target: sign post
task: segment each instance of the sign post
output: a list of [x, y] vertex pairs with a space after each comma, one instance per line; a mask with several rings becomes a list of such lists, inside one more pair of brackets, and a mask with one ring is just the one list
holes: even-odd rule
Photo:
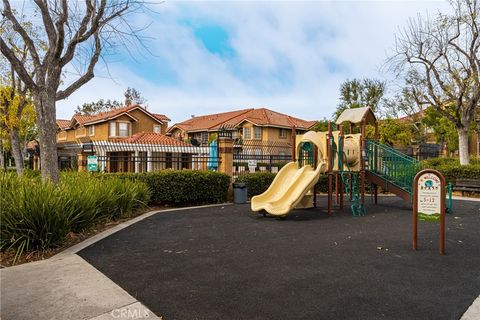
[[94, 172], [98, 171], [98, 160], [97, 156], [87, 156], [87, 166], [88, 172]]
[[417, 238], [418, 220], [437, 222], [437, 220], [440, 224], [440, 253], [442, 256], [445, 252], [445, 178], [441, 173], [433, 169], [426, 169], [417, 173], [414, 179], [414, 195], [412, 220], [413, 224], [413, 250], [417, 250]]

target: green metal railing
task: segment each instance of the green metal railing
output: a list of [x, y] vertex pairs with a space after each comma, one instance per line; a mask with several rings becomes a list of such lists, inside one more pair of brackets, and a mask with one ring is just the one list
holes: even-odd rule
[[405, 190], [412, 195], [413, 192], [413, 181], [416, 173], [422, 169], [422, 163], [413, 158], [402, 153], [389, 146], [377, 142], [372, 140], [367, 140], [366, 144], [367, 160], [367, 167], [366, 169], [379, 176], [391, 183]]

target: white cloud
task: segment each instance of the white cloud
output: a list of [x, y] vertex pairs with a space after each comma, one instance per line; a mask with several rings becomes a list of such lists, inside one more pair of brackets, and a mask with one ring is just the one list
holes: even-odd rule
[[[205, 2], [168, 2], [155, 6], [159, 14], [153, 16], [154, 22], [146, 33], [153, 38], [148, 44], [154, 55], [139, 59], [139, 64], [121, 61], [108, 65], [115, 81], [105, 77], [96, 78], [75, 93], [67, 100], [58, 104], [58, 117], [67, 118], [71, 116], [76, 105], [102, 98], [120, 98], [126, 87], [136, 87], [147, 99], [151, 110], [167, 114], [176, 122], [194, 115], [231, 110], [237, 108], [264, 106], [307, 119], [330, 118], [338, 102], [338, 87], [345, 79], [369, 77], [384, 78], [389, 76], [378, 71], [393, 43], [395, 31], [411, 16], [428, 11], [432, 13], [439, 9], [446, 10], [446, 2], [260, 2], [231, 3]], [[235, 53], [233, 57], [227, 58], [209, 52], [195, 36], [191, 28], [185, 21], [222, 25], [229, 33], [230, 43]], [[161, 73], [162, 67], [174, 75], [175, 81], [170, 84], [151, 76], [142, 77], [146, 69], [153, 68]], [[136, 17], [143, 21], [152, 20], [151, 16]], [[100, 67], [96, 74], [106, 75], [106, 71]]]

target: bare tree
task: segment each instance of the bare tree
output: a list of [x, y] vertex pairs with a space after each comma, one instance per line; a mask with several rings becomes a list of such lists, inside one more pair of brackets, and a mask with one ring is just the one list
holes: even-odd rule
[[454, 14], [438, 14], [432, 19], [419, 16], [415, 19], [410, 19], [407, 26], [396, 36], [395, 54], [388, 60], [388, 64], [392, 66], [399, 76], [407, 72], [413, 75], [412, 87], [418, 103], [425, 106], [432, 106], [455, 125], [459, 138], [459, 146], [460, 162], [463, 166], [469, 163], [468, 142], [468, 129], [474, 118], [475, 111], [478, 107], [480, 102], [480, 81], [479, 77], [480, 67], [479, 49], [480, 45], [480, 9], [478, 0], [456, 0], [450, 2]]
[[[116, 45], [115, 40], [130, 35], [136, 37], [125, 15], [138, 10], [143, 5], [140, 1], [128, 0], [85, 0], [83, 4], [79, 1], [55, 0], [34, 0], [36, 8], [40, 14], [45, 37], [46, 49], [42, 51], [37, 47], [12, 8], [9, 0], [3, 0], [2, 16], [2, 25], [9, 24], [22, 40], [28, 49], [28, 53], [33, 65], [33, 76], [25, 69], [17, 53], [8, 43], [4, 37], [0, 37], [0, 50], [31, 94], [36, 108], [39, 136], [41, 167], [43, 178], [58, 182], [59, 174], [56, 144], [56, 101], [66, 98], [94, 77], [94, 69], [101, 56], [101, 52]], [[60, 89], [63, 74], [76, 60], [80, 66], [78, 70], [78, 78], [64, 88]]]

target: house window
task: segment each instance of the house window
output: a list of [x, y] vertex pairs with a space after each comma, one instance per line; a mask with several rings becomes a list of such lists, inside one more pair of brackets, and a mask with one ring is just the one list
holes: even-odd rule
[[95, 127], [96, 126], [92, 125], [88, 127], [89, 129], [89, 136], [94, 136]]
[[280, 129], [280, 135], [279, 133], [280, 138], [286, 138], [287, 136], [287, 130], [283, 128]]
[[203, 144], [207, 144], [209, 139], [209, 135], [208, 132], [202, 132], [201, 135], [201, 143]]
[[129, 136], [129, 128], [128, 123], [123, 122], [119, 122], [119, 127], [118, 125], [119, 130], [118, 135], [120, 137], [125, 137]]
[[161, 126], [159, 125], [154, 125], [153, 128], [153, 132], [156, 133], [161, 133]]
[[257, 139], [258, 140], [262, 139], [262, 128], [260, 127], [254, 127], [254, 139]]
[[59, 132], [58, 135], [58, 140], [66, 140], [67, 138], [67, 132], [63, 130]]
[[251, 129], [250, 127], [246, 127], [244, 128], [243, 129], [243, 138], [246, 139], [251, 139]]
[[86, 135], [86, 131], [85, 127], [78, 127], [75, 131], [75, 137], [84, 137]]
[[109, 136], [114, 137], [116, 136], [116, 123], [114, 122], [110, 122], [109, 125]]

